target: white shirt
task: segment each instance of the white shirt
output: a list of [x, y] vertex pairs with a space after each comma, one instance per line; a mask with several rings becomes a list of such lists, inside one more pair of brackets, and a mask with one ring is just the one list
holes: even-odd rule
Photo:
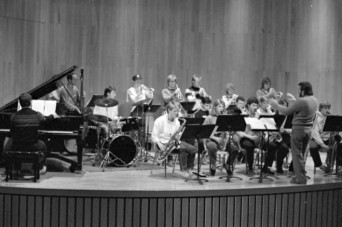
[[168, 116], [168, 114], [166, 114], [159, 117], [155, 120], [152, 132], [152, 134], [151, 138], [154, 143], [160, 142], [164, 144], [168, 142], [173, 134], [179, 129], [180, 125], [178, 118], [175, 118], [174, 121], [169, 121]]

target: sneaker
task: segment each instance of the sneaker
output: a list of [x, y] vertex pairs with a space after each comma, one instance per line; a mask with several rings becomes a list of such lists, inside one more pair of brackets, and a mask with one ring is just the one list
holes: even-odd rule
[[329, 171], [329, 170], [328, 166], [322, 164], [319, 168], [326, 173], [330, 172]]
[[47, 171], [47, 166], [46, 168], [45, 164], [39, 172], [40, 175], [44, 175]]

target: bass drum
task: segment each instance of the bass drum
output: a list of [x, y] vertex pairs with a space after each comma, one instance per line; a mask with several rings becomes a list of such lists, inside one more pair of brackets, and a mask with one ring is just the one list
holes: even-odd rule
[[109, 165], [110, 166], [122, 167], [123, 166], [129, 166], [136, 156], [137, 154], [136, 144], [135, 143], [131, 137], [124, 135], [118, 135], [113, 138], [110, 142], [108, 148], [111, 153], [112, 153], [111, 157], [111, 161]]

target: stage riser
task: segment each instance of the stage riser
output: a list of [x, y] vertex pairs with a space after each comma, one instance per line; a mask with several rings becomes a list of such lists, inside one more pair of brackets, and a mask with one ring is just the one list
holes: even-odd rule
[[336, 190], [282, 194], [239, 196], [215, 197], [179, 198], [96, 198], [35, 196], [0, 194], [0, 214], [1, 226], [32, 226], [36, 227], [43, 226], [122, 226], [210, 226], [308, 226], [341, 226], [342, 220], [342, 189]]

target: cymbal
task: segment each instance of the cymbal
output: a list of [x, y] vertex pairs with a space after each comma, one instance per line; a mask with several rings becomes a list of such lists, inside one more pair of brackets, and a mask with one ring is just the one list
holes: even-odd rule
[[118, 105], [118, 101], [113, 99], [98, 99], [94, 101], [95, 105], [102, 107], [113, 107], [117, 105]]

